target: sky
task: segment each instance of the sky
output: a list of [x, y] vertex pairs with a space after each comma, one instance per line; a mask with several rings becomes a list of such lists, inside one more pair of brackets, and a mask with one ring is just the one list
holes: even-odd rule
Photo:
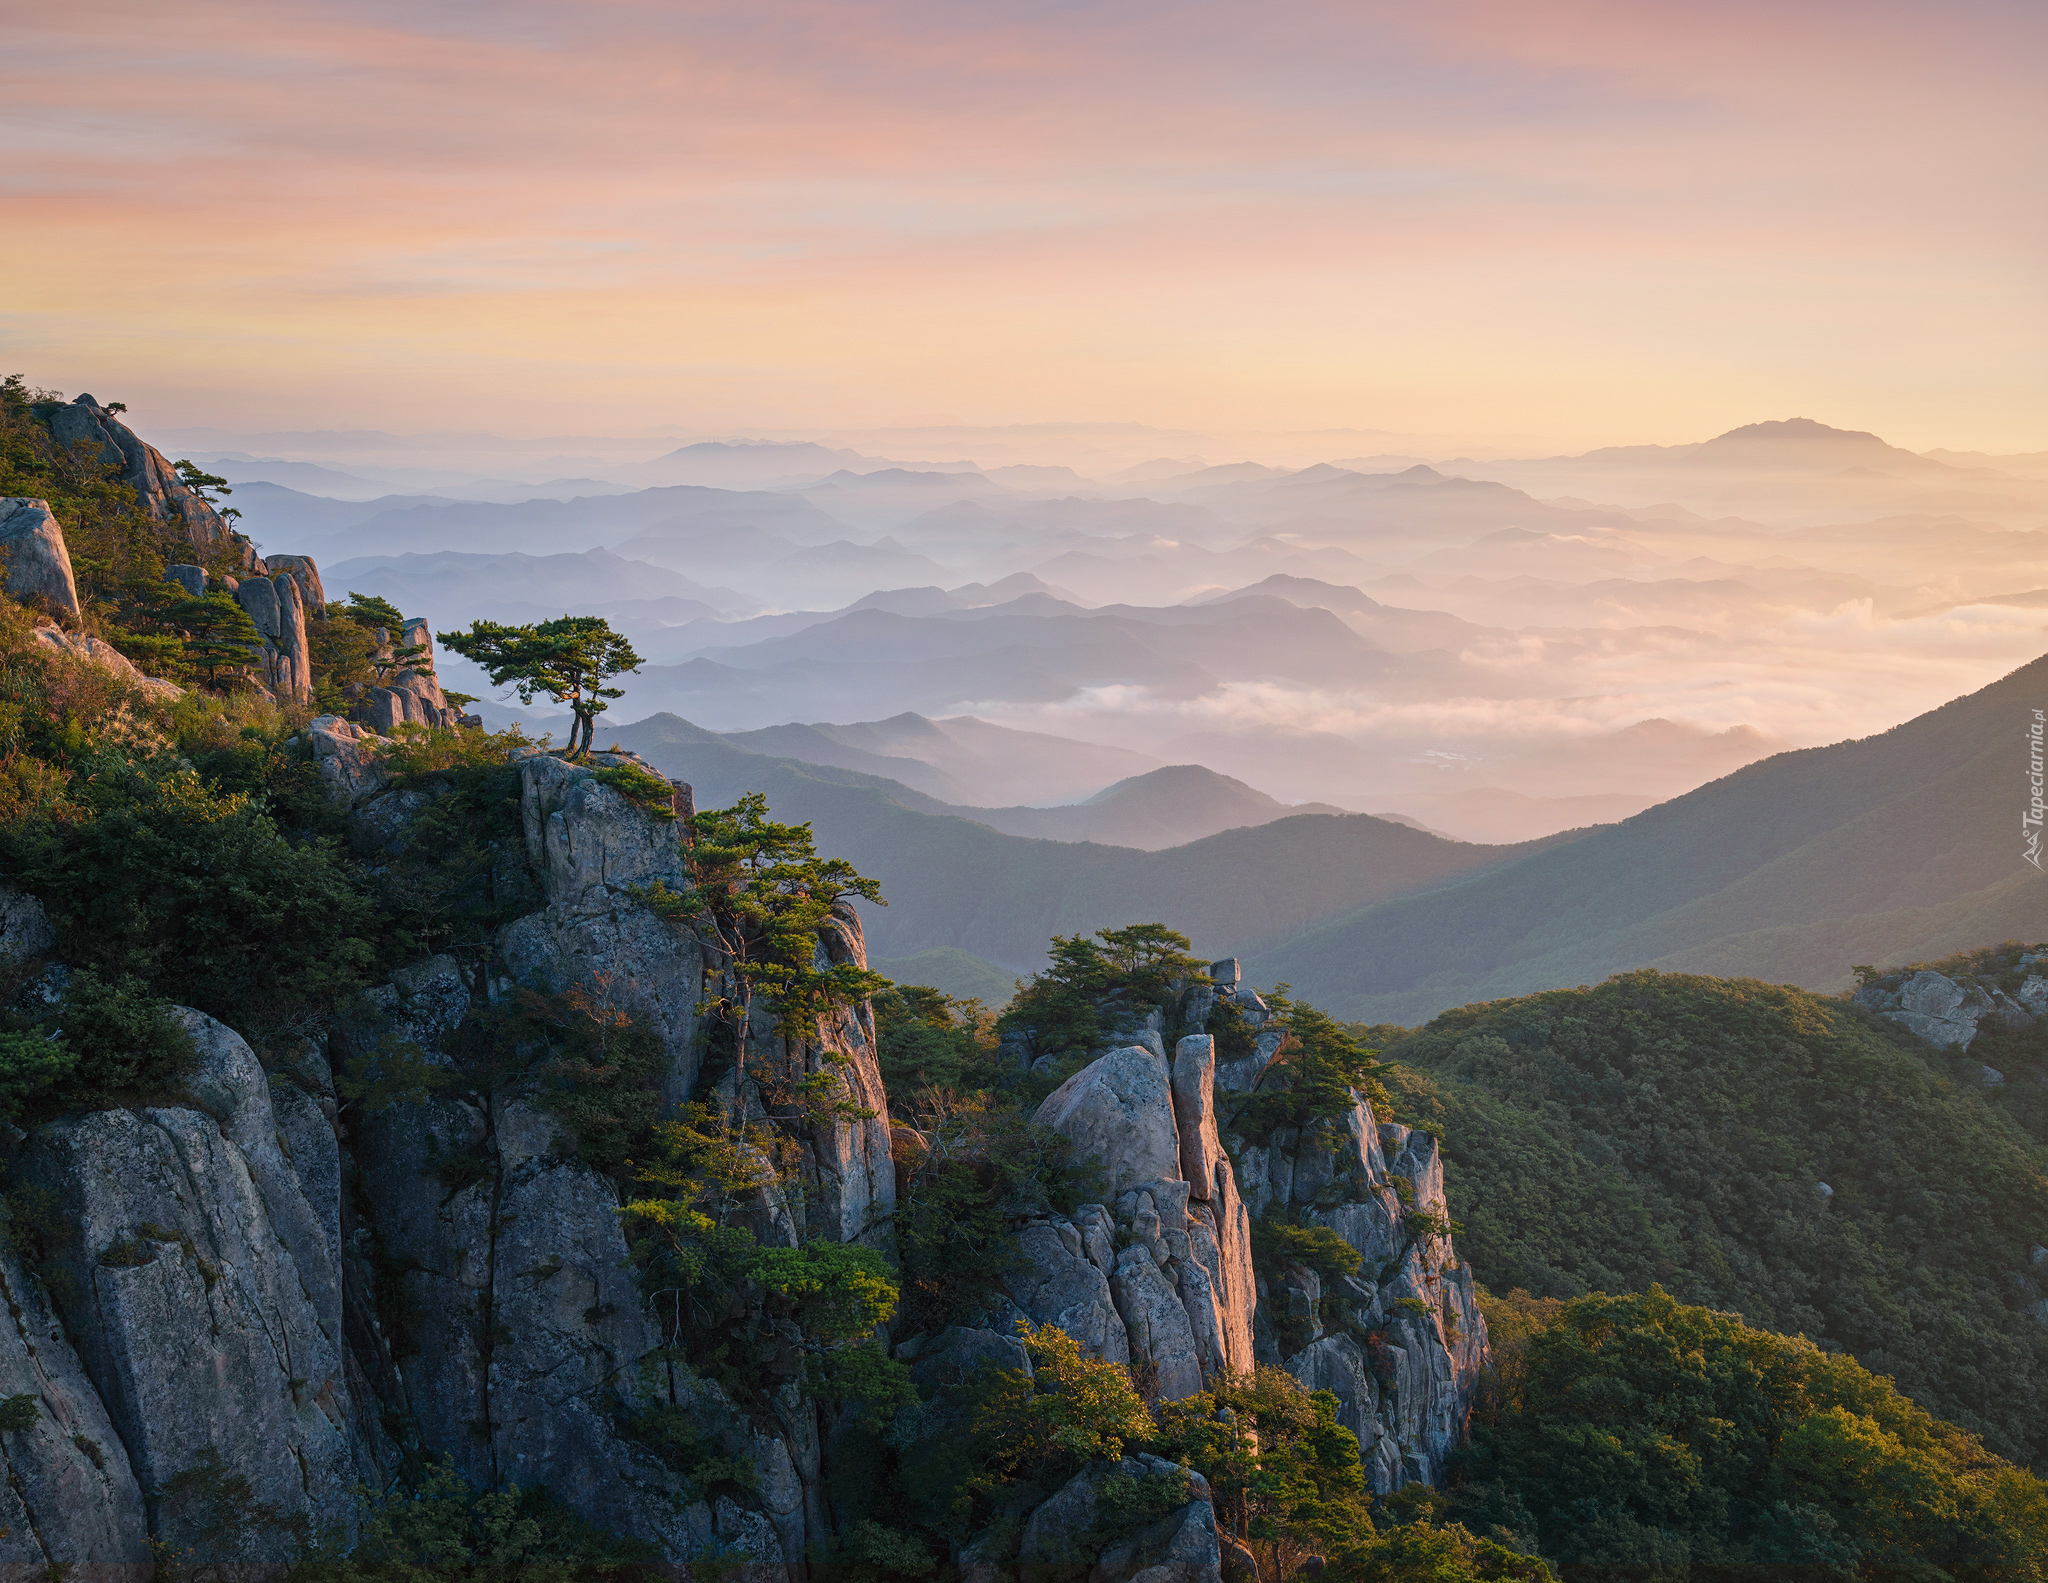
[[1615, 0], [1268, 3], [576, 0], [191, 0], [177, 7], [0, 0], [0, 364], [35, 384], [127, 401], [141, 426], [757, 435], [923, 424], [1138, 422], [1197, 431], [1360, 429], [1522, 451], [1701, 439], [1743, 422], [1803, 414], [1919, 449], [2048, 449], [2048, 250], [2042, 198], [2048, 12], [2030, 0], [1873, 1]]

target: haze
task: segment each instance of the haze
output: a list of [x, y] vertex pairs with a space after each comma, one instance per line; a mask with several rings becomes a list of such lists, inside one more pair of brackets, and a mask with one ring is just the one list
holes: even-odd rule
[[[18, 245], [0, 260], [5, 364], [39, 384], [124, 402], [145, 436], [228, 477], [260, 545], [319, 556], [335, 587], [382, 594], [442, 625], [578, 611], [608, 615], [647, 657], [612, 720], [669, 712], [774, 751], [883, 776], [1017, 829], [1157, 845], [1299, 803], [1399, 814], [1469, 840], [1512, 840], [1621, 817], [1776, 751], [1881, 731], [2035, 658], [2048, 605], [2048, 408], [2044, 408], [2038, 8], [1797, 5], [546, 5], [219, 4], [162, 12], [89, 4], [10, 17], [0, 189]], [[1200, 817], [1054, 828], [1016, 809], [1072, 803], [1167, 764], [1240, 780]]]

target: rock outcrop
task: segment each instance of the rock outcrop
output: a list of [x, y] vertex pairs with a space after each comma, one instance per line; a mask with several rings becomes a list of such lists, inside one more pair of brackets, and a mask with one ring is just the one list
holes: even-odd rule
[[142, 693], [161, 699], [173, 699], [183, 696], [184, 689], [176, 684], [144, 673], [108, 642], [88, 634], [68, 631], [54, 626], [37, 626], [31, 634], [32, 640], [47, 650], [106, 669]]
[[[256, 676], [267, 689], [280, 698], [310, 699], [314, 690], [301, 579], [290, 572], [266, 573], [263, 562], [256, 562], [251, 576], [220, 579], [220, 588], [232, 594], [258, 632], [259, 643], [251, 658]], [[203, 597], [214, 583], [206, 571], [196, 564], [180, 564], [169, 567], [164, 577], [192, 598]]]
[[376, 633], [381, 659], [388, 664], [402, 651], [410, 656], [405, 665], [396, 669], [385, 684], [367, 690], [357, 710], [358, 718], [375, 730], [388, 735], [403, 723], [440, 727], [481, 723], [449, 703], [436, 676], [432, 633], [425, 618], [413, 618], [397, 638], [381, 627]]
[[[1202, 1024], [1227, 1004], [1240, 1045], [1219, 1062], [1213, 1036], [1199, 1032], [1180, 1037], [1168, 1062], [1155, 1013], [1063, 1083], [1041, 1106], [1035, 1119], [1061, 1132], [1100, 1167], [1105, 1202], [1027, 1225], [1022, 1234], [1031, 1263], [1008, 1277], [1008, 1290], [1024, 1316], [1066, 1328], [1095, 1356], [1129, 1362], [1140, 1384], [1158, 1400], [1178, 1399], [1262, 1363], [1283, 1365], [1310, 1387], [1336, 1392], [1343, 1422], [1357, 1433], [1374, 1489], [1436, 1479], [1462, 1437], [1487, 1345], [1471, 1272], [1454, 1254], [1437, 1145], [1429, 1134], [1379, 1123], [1363, 1099], [1336, 1118], [1254, 1134], [1233, 1128], [1253, 1097], [1288, 1087], [1285, 1035], [1257, 995], [1239, 984], [1235, 962], [1223, 962], [1182, 998], [1179, 1025]], [[1361, 1270], [1326, 1290], [1316, 1272], [1298, 1264], [1254, 1270], [1250, 1222], [1265, 1216], [1334, 1232], [1359, 1254]], [[1028, 1065], [1027, 1039], [1008, 1058]]]
[[303, 606], [310, 615], [318, 618], [326, 616], [326, 596], [316, 562], [312, 557], [298, 555], [273, 553], [265, 557], [265, 565], [270, 575], [286, 574], [292, 577], [298, 585]]
[[342, 807], [358, 808], [389, 787], [389, 776], [379, 761], [379, 751], [392, 745], [389, 740], [334, 714], [313, 718], [306, 734], [317, 770], [327, 784], [330, 796]]
[[299, 579], [288, 573], [240, 578], [233, 592], [261, 636], [262, 646], [258, 659], [260, 680], [277, 696], [310, 699], [313, 689], [304, 600]]
[[[210, 1561], [279, 1562], [309, 1539], [349, 1540], [359, 1484], [382, 1490], [425, 1454], [479, 1486], [542, 1485], [583, 1518], [683, 1562], [715, 1556], [795, 1580], [857, 1513], [834, 1503], [863, 1441], [808, 1394], [800, 1335], [741, 1314], [765, 1361], [739, 1395], [679, 1364], [680, 1321], [641, 1291], [614, 1178], [591, 1165], [508, 1019], [539, 989], [628, 1014], [657, 1041], [663, 1104], [716, 1095], [788, 1145], [787, 1187], [759, 1191], [744, 1213], [764, 1244], [888, 1243], [897, 1185], [872, 1013], [860, 1005], [791, 1034], [759, 1009], [746, 1027], [730, 959], [663, 900], [689, 888], [679, 823], [690, 793], [626, 754], [574, 763], [526, 750], [501, 772], [518, 786], [518, 827], [494, 829], [483, 867], [501, 926], [454, 954], [422, 958], [337, 1010], [326, 1028], [258, 1055], [222, 1022], [181, 1011], [200, 1058], [179, 1095], [60, 1117], [17, 1141], [10, 1209], [34, 1256], [0, 1255], [14, 1331], [0, 1330], [1, 1435], [0, 1560], [141, 1562], [154, 1544]], [[1098, 1201], [1018, 1227], [1023, 1254], [985, 1320], [894, 1339], [924, 1397], [888, 1434], [958, 1434], [960, 1409], [944, 1395], [986, 1364], [1030, 1373], [1016, 1321], [1059, 1324], [1092, 1355], [1124, 1363], [1153, 1400], [1179, 1399], [1271, 1362], [1337, 1397], [1377, 1490], [1436, 1476], [1459, 1437], [1486, 1342], [1469, 1272], [1452, 1251], [1435, 1139], [1376, 1119], [1366, 1102], [1299, 1127], [1264, 1125], [1290, 1081], [1285, 1031], [1224, 964], [1166, 1015], [1137, 1019], [1045, 1100], [1037, 1115], [1100, 1169]], [[1159, 1459], [1134, 1454], [1044, 1490], [954, 1557], [962, 1575], [989, 1583], [1058, 1571], [1136, 1583], [1221, 1583], [1224, 1550], [1206, 1485]], [[323, 715], [306, 739], [367, 866], [406, 865], [445, 780], [390, 781], [375, 732]], [[1327, 1289], [1312, 1269], [1253, 1257], [1258, 1218], [1332, 1230], [1359, 1254], [1361, 1271]], [[54, 948], [40, 905], [0, 887], [0, 953], [31, 970]], [[816, 931], [817, 965], [866, 963], [858, 917], [843, 905]], [[1116, 1531], [1098, 1497], [1113, 1478], [1145, 1482], [1154, 1519]], [[786, 1096], [832, 1082], [845, 1103], [805, 1109]], [[376, 1085], [401, 1069], [416, 1076], [396, 1099]]]
[[[580, 988], [606, 997], [653, 1029], [668, 1055], [662, 1097], [673, 1104], [692, 1090], [702, 1057], [698, 1006], [704, 995], [705, 958], [700, 942], [659, 918], [640, 898], [660, 887], [677, 894], [688, 887], [672, 809], [650, 810], [598, 777], [598, 770], [629, 762], [628, 756], [600, 755], [576, 765], [531, 748], [518, 759], [526, 857], [540, 884], [545, 906], [508, 926], [499, 937], [498, 952], [508, 984], [538, 974], [556, 989]], [[636, 760], [629, 761], [657, 780], [664, 779]]]
[[2026, 1028], [2048, 1014], [2048, 977], [2043, 974], [2044, 957], [2021, 951], [2010, 974], [2017, 980], [2009, 988], [1983, 981], [1979, 975], [1959, 973], [1955, 976], [1930, 969], [1908, 970], [1886, 975], [1856, 989], [1853, 1001], [1902, 1026], [1938, 1048], [1968, 1049], [1986, 1022]]
[[[18, 1166], [18, 1181], [47, 1206], [42, 1274], [68, 1337], [122, 1453], [118, 1470], [150, 1497], [152, 1534], [175, 1550], [204, 1546], [219, 1560], [284, 1560], [307, 1535], [346, 1537], [354, 1531], [357, 1466], [343, 1366], [339, 1287], [329, 1239], [281, 1150], [265, 1074], [244, 1041], [213, 1019], [185, 1012], [201, 1056], [188, 1104], [94, 1111], [55, 1122], [33, 1134]], [[204, 1493], [209, 1480], [246, 1480], [248, 1497], [232, 1535], [222, 1535]], [[95, 1439], [100, 1472], [119, 1485], [106, 1443]], [[72, 1547], [69, 1559], [102, 1559]]]
[[62, 530], [45, 500], [8, 497], [0, 499], [0, 562], [5, 562], [5, 593], [19, 601], [33, 601], [52, 611], [77, 616], [79, 605], [72, 565]]
[[[999, 1558], [983, 1553], [984, 1574], [1048, 1578], [1066, 1575], [1087, 1577], [1093, 1583], [1221, 1583], [1221, 1548], [1210, 1489], [1201, 1476], [1155, 1456], [1139, 1454], [1085, 1468], [1032, 1511], [1020, 1535], [1014, 1557], [1004, 1556], [1018, 1571], [990, 1564]], [[1099, 1527], [1098, 1510], [1102, 1488], [1113, 1478], [1137, 1482], [1158, 1479], [1184, 1483], [1190, 1498], [1163, 1517], [1135, 1533], [1119, 1535], [1105, 1542]]]
[[58, 407], [48, 415], [49, 429], [57, 443], [94, 462], [119, 468], [121, 479], [135, 489], [140, 507], [154, 519], [173, 526], [188, 543], [209, 551], [225, 546], [233, 550], [236, 562], [250, 572], [260, 571], [260, 563], [249, 540], [231, 527], [210, 502], [179, 479], [176, 468], [158, 451], [145, 443], [89, 395], [80, 395], [70, 404]]

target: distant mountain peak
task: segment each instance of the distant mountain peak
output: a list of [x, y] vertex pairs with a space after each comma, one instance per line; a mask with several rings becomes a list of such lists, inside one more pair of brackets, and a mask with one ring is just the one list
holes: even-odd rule
[[1799, 442], [1831, 442], [1851, 441], [1861, 445], [1873, 444], [1886, 445], [1880, 437], [1870, 432], [1842, 430], [1807, 418], [1796, 417], [1791, 419], [1766, 421], [1740, 426], [1715, 437], [1706, 444], [1743, 440], [1761, 440]]

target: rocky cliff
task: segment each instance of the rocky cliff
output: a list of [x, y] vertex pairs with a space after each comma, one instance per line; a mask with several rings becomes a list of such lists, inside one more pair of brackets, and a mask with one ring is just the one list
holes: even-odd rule
[[[200, 1056], [181, 1092], [50, 1121], [8, 1144], [14, 1251], [0, 1252], [13, 1327], [0, 1327], [0, 1452], [6, 1456], [0, 1560], [144, 1562], [157, 1549], [213, 1560], [284, 1560], [310, 1540], [351, 1542], [360, 1485], [380, 1490], [431, 1455], [479, 1487], [542, 1485], [584, 1519], [678, 1561], [716, 1557], [795, 1577], [854, 1520], [863, 1441], [808, 1390], [801, 1352], [767, 1350], [768, 1384], [739, 1392], [683, 1364], [678, 1319], [643, 1288], [621, 1218], [620, 1175], [600, 1168], [490, 1019], [532, 994], [574, 994], [653, 1040], [650, 1083], [666, 1108], [711, 1093], [782, 1138], [795, 1165], [786, 1186], [763, 1191], [749, 1223], [768, 1248], [839, 1242], [889, 1249], [898, 1184], [871, 1010], [859, 1004], [795, 1035], [761, 1019], [745, 1072], [718, 1055], [731, 963], [652, 904], [687, 886], [679, 834], [689, 788], [649, 801], [647, 767], [622, 754], [573, 763], [525, 749], [513, 761], [518, 819], [479, 835], [478, 878], [501, 922], [486, 943], [418, 959], [265, 1065], [232, 1028], [196, 1012], [180, 1013]], [[1458, 1438], [1486, 1341], [1468, 1272], [1451, 1249], [1434, 1140], [1378, 1121], [1365, 1102], [1307, 1127], [1248, 1128], [1247, 1101], [1286, 1088], [1286, 1039], [1229, 963], [1182, 1000], [1169, 1053], [1158, 1014], [1120, 1034], [1044, 1101], [1037, 1115], [1101, 1171], [1099, 1201], [1018, 1227], [1025, 1256], [982, 1325], [886, 1337], [928, 1393], [962, 1381], [980, 1360], [1027, 1368], [1015, 1323], [1052, 1321], [1166, 1402], [1271, 1362], [1338, 1398], [1377, 1490], [1436, 1476]], [[1105, 1579], [1217, 1580], [1227, 1550], [1199, 1477], [1140, 1529], [1106, 1534], [1095, 1508], [1100, 1483], [1173, 1471], [1137, 1455], [1089, 1469], [960, 1556], [965, 1574], [989, 1580], [1079, 1554]], [[430, 776], [394, 786], [374, 732], [331, 716], [313, 722], [307, 743], [366, 863], [400, 864], [450, 789]], [[1310, 1268], [1254, 1256], [1254, 1222], [1273, 1216], [1332, 1230], [1359, 1255], [1360, 1271], [1325, 1288]], [[0, 909], [8, 954], [26, 970], [52, 948], [37, 902], [14, 892]], [[859, 919], [843, 906], [817, 932], [818, 962], [865, 965]], [[1247, 1048], [1221, 1064], [1206, 1022], [1225, 1003]], [[900, 1414], [891, 1443], [957, 1432], [957, 1421]], [[781, 1098], [824, 1079], [845, 1103], [796, 1113]], [[738, 1472], [707, 1480], [706, 1458]]]
[[[1252, 1047], [1219, 1064], [1212, 1034], [1187, 1033], [1166, 1053], [1157, 1010], [1048, 1097], [1036, 1118], [1073, 1139], [1078, 1154], [1102, 1161], [1105, 1201], [1025, 1228], [1032, 1265], [1010, 1282], [1017, 1309], [1035, 1322], [1056, 1322], [1101, 1356], [1128, 1362], [1161, 1401], [1182, 1397], [1259, 1363], [1280, 1364], [1311, 1389], [1330, 1389], [1342, 1404], [1341, 1421], [1358, 1435], [1372, 1488], [1382, 1492], [1412, 1481], [1434, 1482], [1464, 1432], [1472, 1391], [1488, 1354], [1471, 1271], [1455, 1254], [1435, 1138], [1377, 1120], [1369, 1103], [1356, 1099], [1342, 1115], [1255, 1134], [1244, 1126], [1253, 1096], [1284, 1091], [1289, 1079], [1285, 1034], [1229, 960], [1181, 997], [1179, 1026], [1200, 1028], [1224, 1006]], [[1252, 1222], [1269, 1216], [1333, 1231], [1359, 1256], [1359, 1273], [1326, 1282], [1305, 1264], [1275, 1259], [1259, 1270], [1252, 1253]], [[1028, 1036], [1012, 1041], [1011, 1060], [1033, 1061]]]

